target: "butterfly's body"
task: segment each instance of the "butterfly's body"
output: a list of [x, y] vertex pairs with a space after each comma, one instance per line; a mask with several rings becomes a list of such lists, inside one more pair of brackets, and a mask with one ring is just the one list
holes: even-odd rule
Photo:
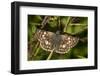
[[67, 53], [69, 49], [73, 47], [78, 43], [79, 39], [79, 38], [67, 35], [68, 34], [61, 35], [59, 31], [58, 31], [55, 33], [47, 31], [41, 30], [37, 30], [36, 32], [36, 36], [40, 43], [41, 48], [47, 51], [53, 51], [57, 53], [63, 54]]
[[56, 35], [52, 37], [53, 39], [53, 44], [55, 48], [54, 50], [57, 51], [59, 47], [61, 39], [61, 38], [60, 34], [53, 34]]

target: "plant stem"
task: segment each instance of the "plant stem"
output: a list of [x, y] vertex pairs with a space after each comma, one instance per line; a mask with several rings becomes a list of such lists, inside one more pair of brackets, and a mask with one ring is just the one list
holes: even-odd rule
[[33, 51], [31, 57], [32, 58], [34, 56], [36, 56], [38, 52], [38, 50], [35, 49], [39, 46], [39, 42], [38, 41], [34, 49], [35, 50], [36, 50], [35, 55]]
[[57, 22], [57, 29], [61, 31], [60, 28], [60, 24], [61, 26], [60, 21], [60, 17], [58, 17]]
[[79, 26], [86, 26], [88, 24], [80, 24], [76, 23], [78, 24], [70, 24], [70, 26], [74, 26], [72, 25]]
[[52, 58], [53, 52], [52, 50], [47, 59], [48, 60], [50, 60], [51, 56]]
[[35, 53], [34, 55], [35, 57], [38, 53], [40, 48], [37, 48]]
[[77, 56], [77, 57], [83, 59], [81, 58], [86, 58], [82, 56]]
[[75, 35], [76, 33], [76, 35], [81, 33], [86, 30], [87, 30], [87, 27], [83, 28], [85, 29], [79, 30], [81, 31], [73, 34], [72, 32], [72, 35]]
[[71, 18], [70, 15], [67, 20], [66, 24], [63, 31], [66, 32], [66, 29], [70, 22]]
[[85, 38], [81, 38], [80, 41], [82, 42], [86, 42], [87, 41], [87, 37], [83, 37]]
[[45, 16], [41, 24], [42, 25], [41, 29], [43, 29], [46, 24], [49, 20], [50, 16]]

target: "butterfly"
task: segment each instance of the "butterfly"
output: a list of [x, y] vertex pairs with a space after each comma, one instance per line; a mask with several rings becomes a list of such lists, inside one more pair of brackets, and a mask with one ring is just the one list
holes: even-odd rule
[[36, 34], [35, 32], [36, 36], [36, 37], [40, 43], [40, 47], [44, 50], [47, 51], [51, 51], [49, 52], [53, 51], [60, 54], [64, 54], [68, 52], [69, 50], [70, 49], [74, 47], [75, 45], [76, 47], [77, 42], [78, 44], [79, 38], [78, 37], [74, 37], [70, 35], [66, 34], [60, 34], [58, 30], [56, 33], [48, 31], [37, 29]]

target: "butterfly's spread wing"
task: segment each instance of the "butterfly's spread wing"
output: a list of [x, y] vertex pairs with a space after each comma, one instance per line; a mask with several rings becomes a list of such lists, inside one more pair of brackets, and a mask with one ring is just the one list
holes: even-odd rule
[[54, 50], [53, 39], [52, 41], [52, 36], [55, 35], [53, 32], [50, 32], [42, 30], [37, 30], [36, 35], [37, 38], [40, 43], [41, 48], [47, 51], [53, 51]]
[[58, 49], [54, 52], [58, 53], [63, 54], [67, 53], [70, 49], [71, 48], [72, 48], [78, 43], [79, 39], [79, 38], [67, 35], [61, 35], [61, 42], [60, 40], [59, 48], [56, 48]]

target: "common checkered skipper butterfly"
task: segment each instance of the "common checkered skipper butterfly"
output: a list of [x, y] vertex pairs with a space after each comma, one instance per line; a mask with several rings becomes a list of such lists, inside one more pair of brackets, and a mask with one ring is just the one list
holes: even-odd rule
[[66, 34], [59, 34], [59, 31], [58, 31], [55, 33], [48, 31], [38, 29], [36, 32], [36, 36], [38, 40], [40, 43], [41, 48], [44, 50], [49, 51], [53, 51], [57, 53], [63, 54], [67, 53], [70, 48], [72, 48], [78, 43], [79, 39], [78, 37], [74, 37], [70, 35]]

